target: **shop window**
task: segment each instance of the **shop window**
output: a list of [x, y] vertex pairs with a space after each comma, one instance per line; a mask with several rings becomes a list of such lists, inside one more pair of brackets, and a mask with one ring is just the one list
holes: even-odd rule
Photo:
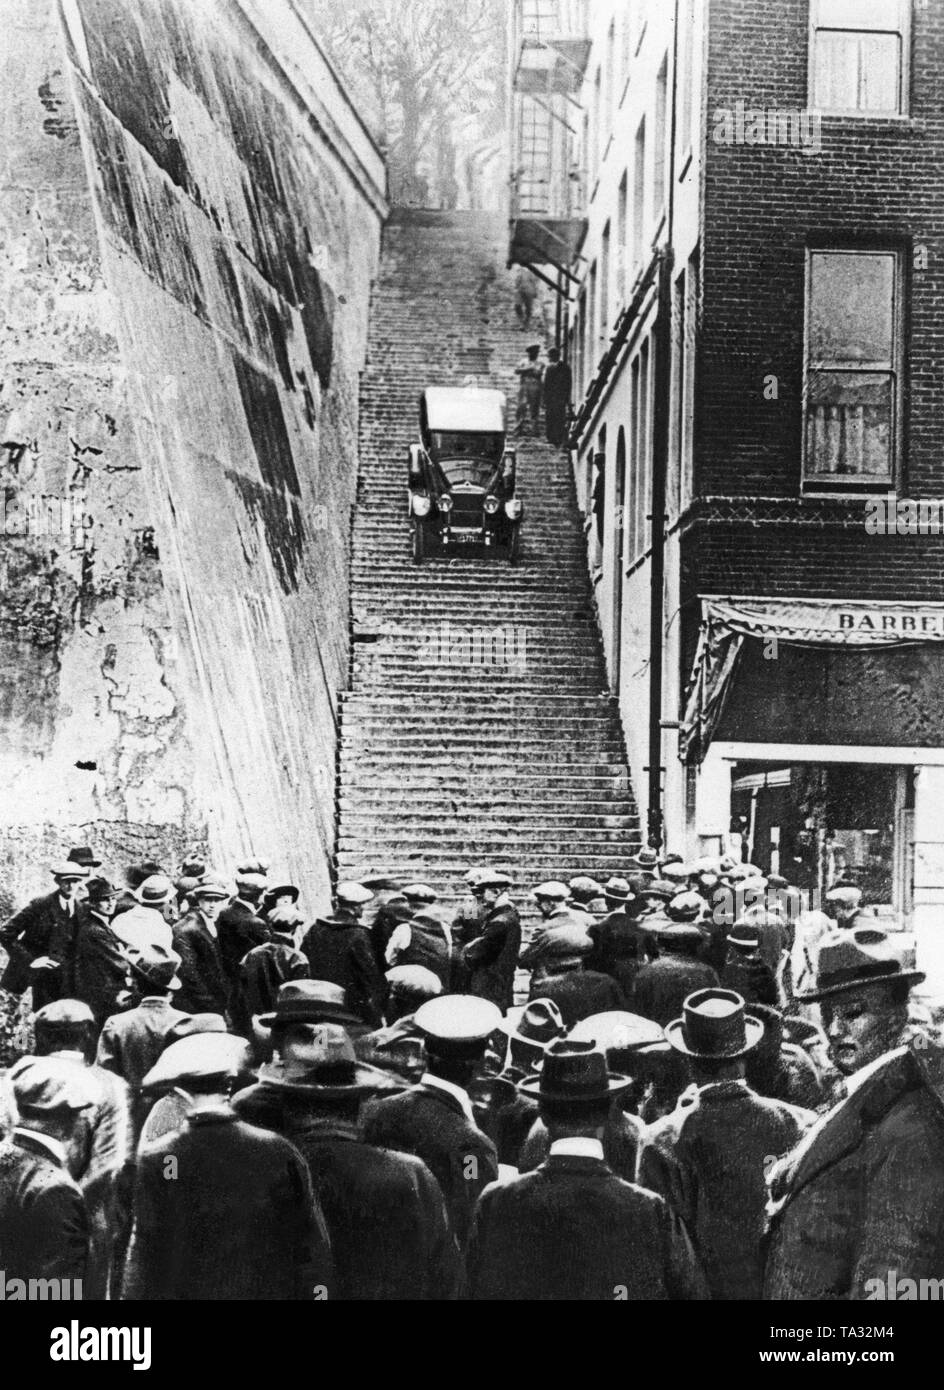
[[906, 111], [910, 0], [813, 0], [811, 68], [812, 106], [825, 112], [868, 116], [901, 114]]
[[898, 256], [893, 252], [819, 250], [810, 253], [808, 262], [804, 483], [806, 491], [861, 492], [892, 485], [895, 477], [898, 452], [901, 336]]

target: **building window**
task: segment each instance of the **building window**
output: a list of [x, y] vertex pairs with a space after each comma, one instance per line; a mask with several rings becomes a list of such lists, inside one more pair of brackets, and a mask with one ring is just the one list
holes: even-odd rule
[[814, 0], [811, 64], [812, 106], [818, 110], [843, 114], [888, 115], [903, 114], [907, 108], [907, 56], [909, 48], [910, 0]]
[[668, 58], [667, 53], [663, 58], [656, 79], [653, 143], [653, 213], [656, 220], [660, 219], [664, 211], [665, 190], [666, 137], [667, 80]]
[[695, 25], [695, 0], [683, 0], [680, 17], [682, 29], [681, 35], [680, 112], [678, 136], [680, 154], [684, 156], [693, 145], [693, 120], [694, 104], [693, 97], [694, 75]]
[[645, 171], [646, 143], [645, 118], [642, 118], [637, 130], [634, 146], [634, 189], [632, 219], [632, 261], [635, 275], [641, 270], [643, 254], [643, 230], [645, 223], [645, 196], [646, 192]]
[[898, 255], [891, 251], [818, 250], [810, 252], [808, 260], [804, 480], [807, 491], [867, 491], [878, 485], [890, 485], [895, 478], [898, 444], [901, 339], [900, 268]]
[[607, 220], [602, 237], [600, 272], [600, 346], [602, 351], [607, 347], [611, 317], [611, 223]]
[[587, 369], [588, 381], [595, 374], [598, 357], [598, 276], [597, 263], [594, 262], [589, 272], [588, 301], [587, 305], [588, 321], [587, 348], [588, 352]]
[[591, 172], [593, 183], [598, 176], [601, 156], [602, 86], [601, 68], [598, 68], [595, 75], [593, 96]]
[[616, 261], [618, 313], [625, 306], [627, 295], [627, 263], [628, 247], [627, 243], [628, 229], [627, 221], [628, 209], [628, 172], [624, 171], [619, 187], [618, 198]]
[[635, 562], [639, 552], [639, 536], [638, 523], [640, 479], [640, 409], [639, 404], [640, 382], [640, 359], [638, 353], [631, 364], [630, 417], [630, 469], [628, 515], [628, 561]]
[[673, 465], [670, 475], [667, 495], [669, 515], [676, 514], [679, 509], [684, 429], [684, 385], [686, 358], [686, 316], [687, 312], [686, 275], [684, 268], [675, 280], [672, 304], [672, 457]]
[[616, 83], [615, 72], [615, 19], [609, 26], [606, 47], [606, 130], [607, 140], [612, 133], [616, 100], [615, 87]]

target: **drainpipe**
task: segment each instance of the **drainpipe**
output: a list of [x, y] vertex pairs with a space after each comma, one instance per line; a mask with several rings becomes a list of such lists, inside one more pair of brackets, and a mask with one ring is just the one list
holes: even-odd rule
[[652, 498], [650, 576], [650, 616], [648, 798], [647, 826], [649, 846], [658, 850], [664, 843], [664, 820], [662, 798], [662, 716], [664, 665], [664, 602], [666, 502], [671, 427], [671, 388], [672, 272], [674, 261], [674, 224], [675, 158], [678, 82], [678, 60], [679, 0], [674, 2], [671, 120], [667, 185], [666, 231], [665, 247], [660, 254], [658, 277], [658, 302], [654, 348], [655, 387], [653, 409]]

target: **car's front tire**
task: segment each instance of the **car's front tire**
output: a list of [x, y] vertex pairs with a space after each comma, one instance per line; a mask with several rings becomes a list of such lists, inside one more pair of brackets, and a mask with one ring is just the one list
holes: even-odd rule
[[412, 530], [412, 553], [414, 563], [418, 564], [422, 563], [426, 555], [426, 542], [425, 529], [420, 521], [414, 519]]
[[520, 561], [520, 528], [516, 526], [512, 528], [508, 546], [508, 562], [510, 566], [517, 566]]

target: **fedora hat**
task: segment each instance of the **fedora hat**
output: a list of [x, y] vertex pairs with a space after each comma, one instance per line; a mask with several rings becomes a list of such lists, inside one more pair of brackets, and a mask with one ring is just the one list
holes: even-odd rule
[[646, 872], [655, 872], [659, 864], [659, 855], [654, 849], [646, 847], [639, 850], [637, 854], [629, 861], [636, 869]]
[[67, 862], [78, 864], [88, 869], [101, 867], [103, 861], [96, 856], [91, 848], [86, 846], [71, 848], [67, 856]]
[[701, 915], [705, 906], [704, 899], [697, 893], [687, 891], [675, 894], [666, 905], [666, 914], [673, 922], [696, 922]]
[[557, 1004], [550, 999], [538, 998], [524, 1005], [510, 1009], [498, 1026], [508, 1037], [533, 1047], [544, 1047], [566, 1033], [566, 1026]]
[[553, 1041], [545, 1050], [540, 1075], [522, 1080], [517, 1089], [524, 1095], [556, 1104], [573, 1104], [579, 1106], [586, 1103], [603, 1101], [626, 1090], [632, 1083], [629, 1077], [609, 1074], [605, 1052], [591, 1041], [574, 1041], [568, 1038]]
[[603, 890], [605, 897], [615, 901], [626, 902], [633, 896], [631, 886], [627, 879], [617, 876], [612, 876], [605, 884]]
[[95, 904], [113, 898], [119, 897], [122, 890], [105, 877], [95, 877], [87, 880], [87, 896], [89, 904]]
[[812, 1002], [876, 984], [899, 982], [918, 984], [926, 979], [925, 973], [915, 969], [905, 969], [894, 951], [886, 933], [877, 927], [865, 926], [831, 932], [821, 939], [817, 958], [814, 987], [804, 992], [797, 992], [794, 997], [801, 1002]]
[[655, 897], [667, 902], [678, 895], [678, 883], [660, 879], [654, 878], [640, 886], [639, 895], [643, 897]]
[[735, 1060], [745, 1055], [759, 1043], [764, 1031], [763, 1022], [746, 1014], [744, 998], [735, 992], [718, 988], [709, 988], [692, 993], [683, 1003], [683, 1016], [668, 1024], [664, 1031], [665, 1038], [673, 1048], [691, 1057], [718, 1060]]
[[312, 1056], [304, 1063], [290, 1067], [271, 1065], [260, 1069], [259, 1076], [268, 1085], [294, 1092], [316, 1094], [326, 1098], [347, 1096], [358, 1093], [403, 1090], [402, 1080], [379, 1068], [358, 1060], [352, 1041], [345, 1028], [339, 1023], [323, 1022], [316, 1027], [312, 1041]]
[[262, 1027], [269, 1029], [276, 1025], [289, 1025], [297, 1023], [318, 1024], [323, 1023], [358, 1024], [363, 1021], [347, 1006], [345, 989], [341, 986], [327, 981], [303, 979], [284, 983], [279, 989], [274, 1011], [260, 1015], [257, 1020]]
[[134, 895], [140, 905], [148, 907], [156, 907], [167, 904], [175, 894], [174, 886], [169, 878], [162, 874], [149, 876], [136, 889]]

